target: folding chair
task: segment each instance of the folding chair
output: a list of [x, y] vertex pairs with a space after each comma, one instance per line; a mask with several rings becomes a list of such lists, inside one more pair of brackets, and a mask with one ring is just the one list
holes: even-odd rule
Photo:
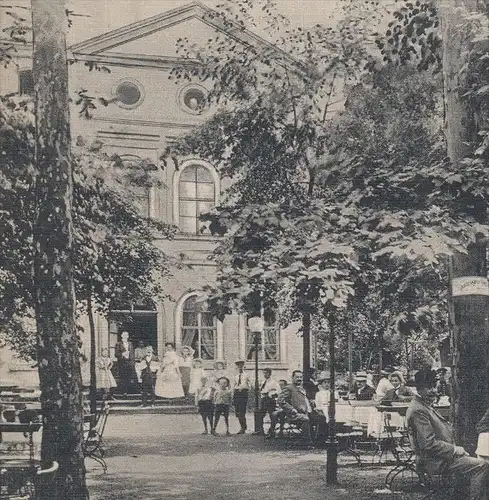
[[104, 458], [105, 452], [103, 445], [103, 437], [110, 408], [109, 404], [106, 402], [98, 413], [93, 424], [91, 422], [89, 429], [85, 431], [84, 448], [84, 456], [94, 459], [97, 462], [103, 467], [104, 473], [107, 473], [107, 466]]

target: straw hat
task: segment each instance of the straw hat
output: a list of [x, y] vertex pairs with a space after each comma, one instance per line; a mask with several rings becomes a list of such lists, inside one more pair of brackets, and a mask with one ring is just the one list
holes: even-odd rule
[[322, 381], [328, 380], [328, 382], [331, 378], [330, 373], [326, 371], [321, 371], [316, 378], [316, 381], [319, 383], [324, 382]]

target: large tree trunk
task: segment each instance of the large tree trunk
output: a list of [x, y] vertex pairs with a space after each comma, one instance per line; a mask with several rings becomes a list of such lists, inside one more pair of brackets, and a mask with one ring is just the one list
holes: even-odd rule
[[[487, 408], [489, 401], [488, 369], [487, 354], [489, 350], [489, 337], [487, 328], [489, 305], [488, 297], [482, 294], [453, 297], [453, 320], [452, 345], [454, 398], [453, 417], [458, 443], [472, 451], [477, 438], [475, 425]], [[444, 0], [440, 5], [443, 35], [443, 69], [446, 122], [445, 126], [448, 154], [452, 162], [462, 170], [461, 160], [472, 153], [470, 144], [476, 136], [473, 113], [461, 99], [463, 91], [459, 78], [460, 70], [466, 62], [467, 41], [462, 38], [464, 32], [460, 28], [461, 16], [457, 8], [464, 7], [470, 11], [475, 11], [477, 7], [477, 0]], [[487, 278], [485, 243], [470, 245], [467, 254], [457, 254], [453, 256], [450, 268], [452, 278], [475, 276]], [[475, 215], [479, 221], [485, 222], [487, 217], [487, 207], [474, 199]]]
[[65, 0], [32, 0], [33, 34], [33, 71], [35, 87], [36, 145], [36, 163], [38, 170], [36, 183], [37, 213], [34, 231], [35, 256], [34, 267], [36, 314], [38, 333], [38, 359], [43, 419], [43, 431], [41, 457], [43, 464], [50, 464], [54, 459], [60, 466], [56, 482], [49, 490], [39, 493], [42, 500], [75, 500], [88, 498], [82, 445], [83, 433], [81, 378], [75, 316], [75, 304], [72, 262], [72, 222], [71, 218], [72, 182], [70, 147], [68, 84], [68, 72], [65, 31], [67, 24]]

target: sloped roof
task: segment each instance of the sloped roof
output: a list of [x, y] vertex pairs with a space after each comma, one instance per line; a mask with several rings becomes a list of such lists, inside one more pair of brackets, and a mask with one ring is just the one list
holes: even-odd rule
[[273, 45], [254, 33], [237, 25], [231, 25], [215, 15], [216, 11], [197, 1], [193, 1], [181, 7], [175, 8], [158, 15], [139, 21], [72, 45], [70, 49], [73, 54], [90, 56], [96, 56], [122, 45], [131, 42], [192, 19], [197, 19], [232, 38], [243, 43], [268, 49], [274, 52], [280, 52], [291, 64], [298, 64], [292, 58]]

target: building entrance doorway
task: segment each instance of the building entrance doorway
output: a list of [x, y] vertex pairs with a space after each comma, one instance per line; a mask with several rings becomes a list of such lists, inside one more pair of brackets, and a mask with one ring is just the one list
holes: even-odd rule
[[134, 348], [141, 346], [152, 346], [155, 354], [159, 353], [158, 352], [157, 315], [156, 306], [153, 303], [149, 304], [139, 304], [121, 309], [112, 309], [109, 318], [109, 344], [111, 356], [114, 360], [115, 345], [120, 338], [121, 331], [127, 331], [129, 334], [129, 339], [132, 343]]

